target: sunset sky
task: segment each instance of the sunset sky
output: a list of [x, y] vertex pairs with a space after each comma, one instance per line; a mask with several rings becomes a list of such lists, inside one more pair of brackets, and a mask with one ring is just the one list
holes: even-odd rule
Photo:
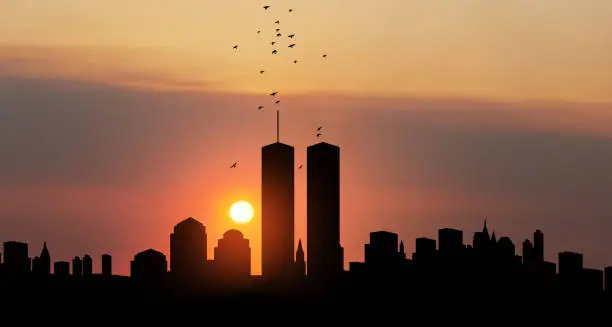
[[[341, 146], [342, 176], [342, 240], [346, 261], [363, 260], [363, 246], [372, 230], [396, 231], [412, 253], [416, 236], [437, 237], [437, 228], [452, 227], [464, 229], [464, 242], [470, 244], [485, 215], [496, 234], [511, 236], [520, 254], [522, 241], [539, 228], [545, 232], [546, 258], [556, 262], [558, 250], [584, 251], [586, 265], [600, 268], [612, 262], [612, 107], [612, 0], [512, 0], [386, 0], [382, 2], [360, 0], [210, 1], [182, 0], [53, 0], [0, 1], [0, 241], [17, 240], [30, 242], [30, 256], [38, 255], [43, 241], [47, 241], [53, 260], [65, 260], [88, 253], [94, 256], [94, 270], [99, 271], [100, 253], [112, 253], [117, 273], [129, 274], [129, 260], [137, 252], [151, 247], [167, 253], [173, 225], [190, 215], [207, 225], [209, 255], [226, 229], [238, 228], [251, 240], [254, 273], [260, 273], [260, 150], [275, 138], [275, 113], [268, 92], [280, 91], [281, 140], [296, 147], [296, 163], [305, 163], [305, 147], [318, 141], [313, 133], [317, 125], [325, 126], [324, 140]], [[305, 169], [296, 173], [296, 236], [305, 240]], [[230, 204], [242, 199], [252, 202], [257, 212], [251, 224], [237, 225], [227, 217]], [[283, 35], [276, 55], [271, 55], [276, 18]], [[294, 33], [296, 48], [289, 49], [286, 35]], [[228, 169], [238, 159], [239, 169]]]

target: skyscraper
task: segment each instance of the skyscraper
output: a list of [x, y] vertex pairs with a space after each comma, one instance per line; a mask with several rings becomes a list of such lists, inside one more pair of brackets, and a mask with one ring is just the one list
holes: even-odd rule
[[105, 276], [111, 276], [112, 274], [112, 256], [109, 254], [103, 254], [101, 258], [101, 263], [102, 261], [101, 268], [102, 274]]
[[542, 231], [538, 229], [534, 232], [534, 256], [535, 261], [540, 262], [540, 263], [544, 261], [544, 235]]
[[28, 256], [28, 244], [20, 242], [12, 241], [4, 242], [4, 260], [3, 269], [5, 273], [18, 275], [25, 274], [29, 273], [31, 269], [30, 264], [30, 259]]
[[307, 147], [307, 239], [307, 274], [315, 278], [320, 277], [324, 278], [337, 276], [343, 272], [343, 250], [340, 244], [340, 149], [336, 146], [323, 142]]
[[77, 256], [75, 256], [72, 261], [72, 267], [73, 271], [72, 275], [76, 277], [81, 277], [83, 274], [83, 266], [81, 258], [80, 258]]
[[203, 267], [207, 259], [207, 238], [205, 226], [200, 222], [190, 217], [178, 223], [174, 228], [174, 232], [170, 236], [170, 270], [172, 274], [178, 275], [184, 277], [193, 277], [200, 276], [203, 271]]
[[289, 276], [293, 273], [294, 254], [294, 147], [279, 142], [278, 135], [278, 111], [277, 113], [277, 141], [262, 148], [262, 225], [262, 276], [272, 277]]
[[83, 276], [86, 277], [91, 277], [93, 273], [93, 260], [91, 256], [87, 254], [85, 254], [82, 259], [82, 268]]

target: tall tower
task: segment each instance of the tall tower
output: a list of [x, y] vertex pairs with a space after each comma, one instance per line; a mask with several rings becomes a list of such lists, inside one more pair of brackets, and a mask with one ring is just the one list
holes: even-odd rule
[[343, 272], [343, 250], [340, 244], [340, 149], [336, 146], [323, 142], [307, 147], [307, 261], [307, 274], [315, 278], [320, 277], [324, 278], [337, 276]]
[[544, 260], [544, 235], [542, 231], [538, 229], [534, 232], [534, 256], [535, 261], [539, 262], [543, 262]]
[[271, 277], [290, 276], [293, 270], [294, 253], [294, 150], [292, 146], [280, 143], [279, 136], [279, 114], [277, 110], [277, 142], [267, 145], [262, 148], [262, 234], [262, 275]]

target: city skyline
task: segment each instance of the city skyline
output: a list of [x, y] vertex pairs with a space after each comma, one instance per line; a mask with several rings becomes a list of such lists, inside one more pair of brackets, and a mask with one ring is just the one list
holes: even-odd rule
[[[6, 3], [0, 15], [4, 23], [0, 27], [0, 241], [21, 240], [40, 250], [46, 240], [59, 260], [71, 263], [75, 255], [88, 253], [94, 258], [112, 252], [115, 271], [128, 275], [133, 253], [151, 247], [170, 254], [169, 232], [182, 217], [195, 217], [204, 224], [211, 244], [229, 229], [239, 229], [250, 242], [253, 274], [261, 273], [262, 235], [261, 146], [276, 142], [274, 115], [279, 108], [283, 116], [282, 142], [294, 147], [294, 182], [294, 253], [299, 239], [308, 253], [308, 147], [322, 140], [342, 147], [339, 218], [344, 267], [362, 259], [370, 230], [393, 230], [403, 238], [407, 253], [413, 250], [412, 238], [436, 236], [440, 226], [467, 230], [478, 229], [484, 219], [515, 241], [539, 228], [547, 233], [544, 258], [555, 259], [559, 251], [572, 250], [585, 253], [585, 266], [602, 267], [612, 261], [612, 202], [608, 200], [612, 184], [612, 104], [609, 89], [611, 5], [600, 1], [545, 0], [505, 3], [477, 0], [468, 2], [389, 1], [373, 10], [371, 2], [358, 0], [347, 10], [341, 0], [282, 3], [271, 2], [267, 11], [258, 3], [240, 0], [230, 6], [207, 5], [189, 0], [148, 4], [143, 12], [141, 0], [130, 0], [111, 6], [94, 2], [53, 4], [35, 0], [27, 3]], [[254, 206], [252, 221], [240, 225], [228, 217], [230, 205], [242, 199]], [[268, 51], [275, 28], [281, 28], [283, 45], [275, 57]], [[209, 243], [207, 257], [214, 258], [213, 246]], [[325, 127], [320, 137], [316, 136], [319, 125]]]

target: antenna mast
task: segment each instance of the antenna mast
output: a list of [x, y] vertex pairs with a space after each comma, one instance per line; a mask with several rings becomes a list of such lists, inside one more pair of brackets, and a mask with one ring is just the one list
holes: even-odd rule
[[276, 123], [277, 127], [277, 144], [279, 141], [279, 123], [280, 125], [279, 118], [279, 111], [281, 111], [277, 109], [277, 125]]

